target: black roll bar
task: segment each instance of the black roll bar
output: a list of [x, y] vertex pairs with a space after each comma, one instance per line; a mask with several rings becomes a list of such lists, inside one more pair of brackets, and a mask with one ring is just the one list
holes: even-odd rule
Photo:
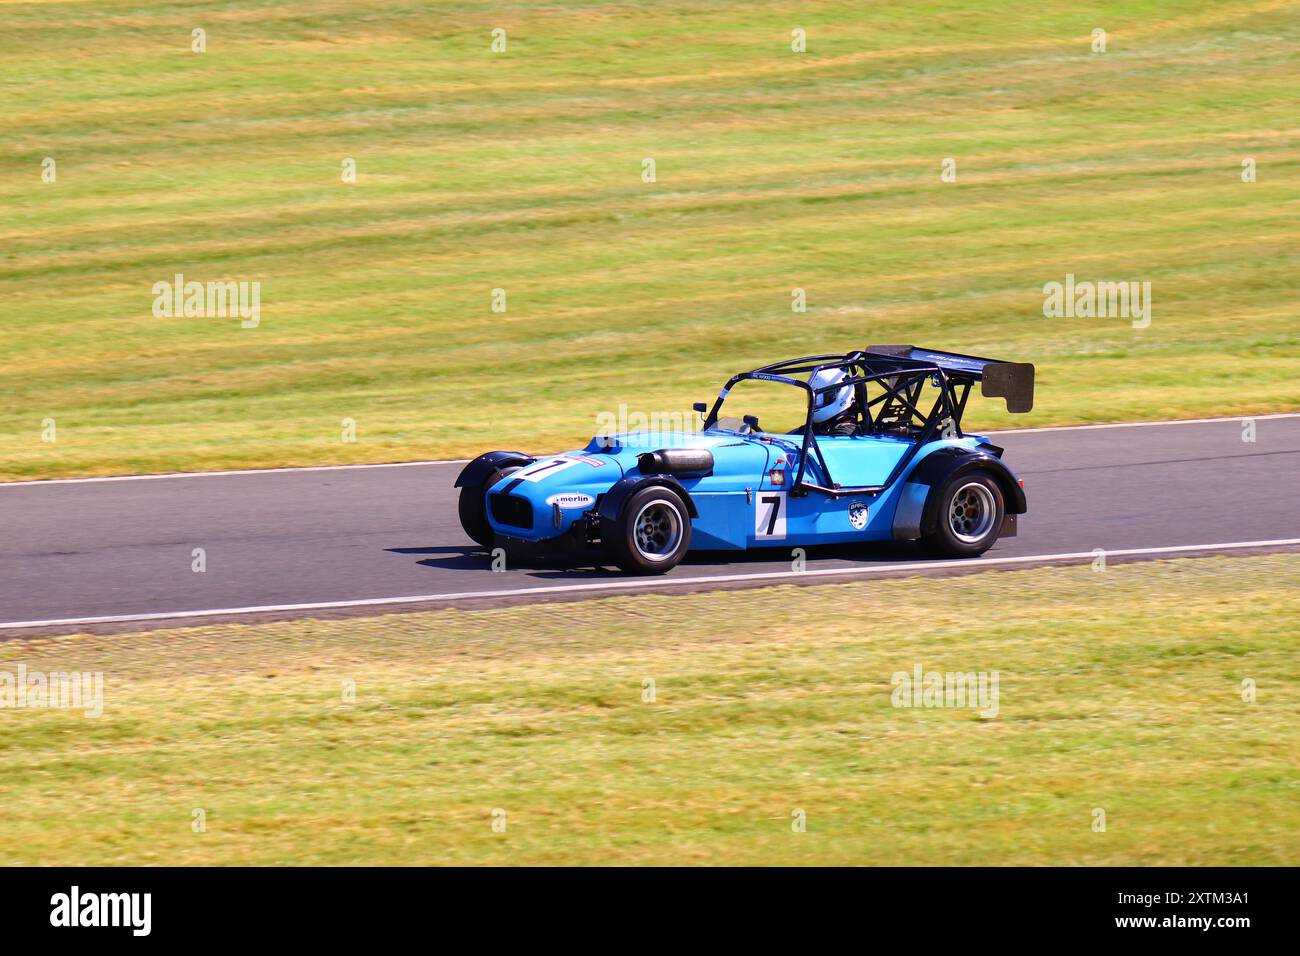
[[[803, 388], [808, 398], [799, 465], [789, 493], [798, 495], [816, 491], [836, 497], [853, 494], [878, 494], [891, 487], [923, 447], [949, 423], [958, 438], [963, 435], [960, 424], [974, 381], [985, 380], [984, 395], [1006, 398], [1009, 411], [1027, 411], [1032, 405], [1034, 367], [905, 346], [873, 346], [864, 351], [806, 356], [775, 363], [733, 375], [720, 391], [702, 425], [705, 430], [716, 425], [720, 409], [731, 389], [742, 380], [766, 380]], [[883, 394], [858, 405], [869, 435], [876, 433], [883, 412], [894, 407], [907, 414], [907, 425], [919, 420], [921, 429], [911, 438], [911, 446], [881, 485], [826, 488], [804, 480], [810, 452], [814, 453], [829, 481], [832, 475], [814, 435], [813, 420], [817, 395], [847, 387], [863, 390], [868, 382], [878, 384]], [[840, 368], [850, 373], [845, 380], [814, 389], [808, 381], [791, 376], [807, 374], [810, 379], [823, 370]], [[927, 415], [917, 405], [926, 376], [931, 376], [940, 391]], [[874, 418], [870, 409], [878, 404], [879, 410]]]

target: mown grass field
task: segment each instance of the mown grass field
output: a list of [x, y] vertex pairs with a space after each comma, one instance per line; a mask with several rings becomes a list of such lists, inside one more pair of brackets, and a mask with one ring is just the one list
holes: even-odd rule
[[[676, 3], [452, 4], [375, 1], [169, 3], [0, 2], [0, 296], [6, 360], [0, 368], [0, 478], [447, 457], [498, 447], [557, 450], [589, 437], [602, 410], [685, 411], [738, 367], [805, 353], [902, 340], [1037, 363], [1038, 407], [1021, 425], [1244, 413], [1300, 408], [1300, 147], [1295, 79], [1300, 65], [1300, 5], [1272, 0], [1069, 3]], [[1045, 319], [1042, 286], [1065, 278], [1151, 281], [1153, 322], [1139, 331], [1126, 318]], [[154, 318], [152, 285], [179, 273], [195, 281], [260, 281], [261, 326], [214, 318]], [[1006, 414], [981, 404], [970, 424], [1004, 425]], [[806, 289], [807, 313], [791, 313], [793, 288]], [[506, 313], [492, 314], [492, 289], [506, 289]], [[807, 52], [791, 52], [792, 29], [807, 31]], [[1091, 51], [1093, 28], [1107, 30], [1107, 52]], [[490, 51], [492, 29], [506, 29], [506, 52]], [[941, 182], [943, 159], [956, 159], [957, 182]], [[191, 52], [193, 29], [206, 30], [206, 53]], [[1245, 158], [1256, 160], [1258, 181], [1241, 182]], [[357, 182], [341, 181], [346, 158], [356, 160]], [[356, 421], [356, 442], [343, 442], [343, 418]], [[656, 182], [641, 181], [645, 158], [656, 161]], [[55, 159], [56, 181], [42, 182], [44, 158]]]
[[[0, 838], [13, 864], [1145, 864], [1295, 865], [1300, 859], [1300, 692], [1295, 666], [1300, 555], [1049, 569], [693, 595], [627, 597], [576, 604], [410, 614], [336, 622], [302, 621], [0, 644], [0, 672], [103, 670], [105, 710], [98, 719], [63, 710], [0, 710]], [[892, 677], [919, 665], [926, 671], [999, 672], [998, 714], [983, 720], [970, 708], [895, 708]], [[1241, 696], [1246, 677], [1256, 682], [1254, 703]], [[193, 830], [195, 809], [205, 812], [206, 831]], [[1105, 811], [1105, 833], [1092, 829], [1097, 809]], [[805, 813], [806, 831], [792, 830], [796, 809]], [[497, 809], [505, 811], [504, 833], [491, 826]]]

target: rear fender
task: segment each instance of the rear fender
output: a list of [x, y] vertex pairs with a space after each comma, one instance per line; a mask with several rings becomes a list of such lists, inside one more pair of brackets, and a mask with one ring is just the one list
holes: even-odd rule
[[511, 451], [492, 451], [479, 456], [465, 466], [454, 483], [454, 487], [481, 487], [491, 473], [497, 469], [514, 465], [525, 465], [531, 463], [537, 459], [522, 453]]
[[1002, 492], [1007, 515], [1024, 514], [1027, 510], [1026, 497], [1014, 473], [994, 455], [982, 449], [950, 446], [938, 450], [925, 457], [912, 471], [900, 492], [899, 504], [895, 513], [893, 531], [895, 539], [904, 540], [919, 538], [934, 531], [937, 525], [939, 505], [938, 498], [939, 490], [950, 478], [976, 471], [986, 471], [996, 480]]

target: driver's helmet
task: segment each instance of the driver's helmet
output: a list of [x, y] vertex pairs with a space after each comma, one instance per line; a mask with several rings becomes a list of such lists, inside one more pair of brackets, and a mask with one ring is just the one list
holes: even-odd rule
[[[843, 413], [852, 404], [852, 387], [846, 385], [838, 390], [831, 390], [814, 396], [813, 422], [818, 424], [827, 421]], [[826, 368], [816, 372], [809, 378], [809, 384], [815, 390], [842, 382], [850, 377], [843, 368]]]

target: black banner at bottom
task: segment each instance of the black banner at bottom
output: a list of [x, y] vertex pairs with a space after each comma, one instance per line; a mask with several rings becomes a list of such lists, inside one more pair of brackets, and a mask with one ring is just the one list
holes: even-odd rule
[[1044, 931], [1069, 939], [1204, 940], [1218, 946], [1271, 937], [1291, 925], [1290, 914], [1283, 914], [1292, 872], [1274, 869], [1040, 869], [1034, 870], [923, 868], [836, 869], [478, 870], [426, 869], [44, 869], [0, 871], [0, 916], [8, 943], [76, 935], [79, 942], [199, 941], [207, 944], [248, 940], [327, 944], [374, 941], [376, 932], [472, 932], [491, 943], [516, 934], [537, 943], [540, 934], [681, 943], [678, 924], [689, 919], [692, 937], [770, 943], [781, 936], [813, 941], [846, 931], [859, 940], [950, 938], [1042, 941]]

